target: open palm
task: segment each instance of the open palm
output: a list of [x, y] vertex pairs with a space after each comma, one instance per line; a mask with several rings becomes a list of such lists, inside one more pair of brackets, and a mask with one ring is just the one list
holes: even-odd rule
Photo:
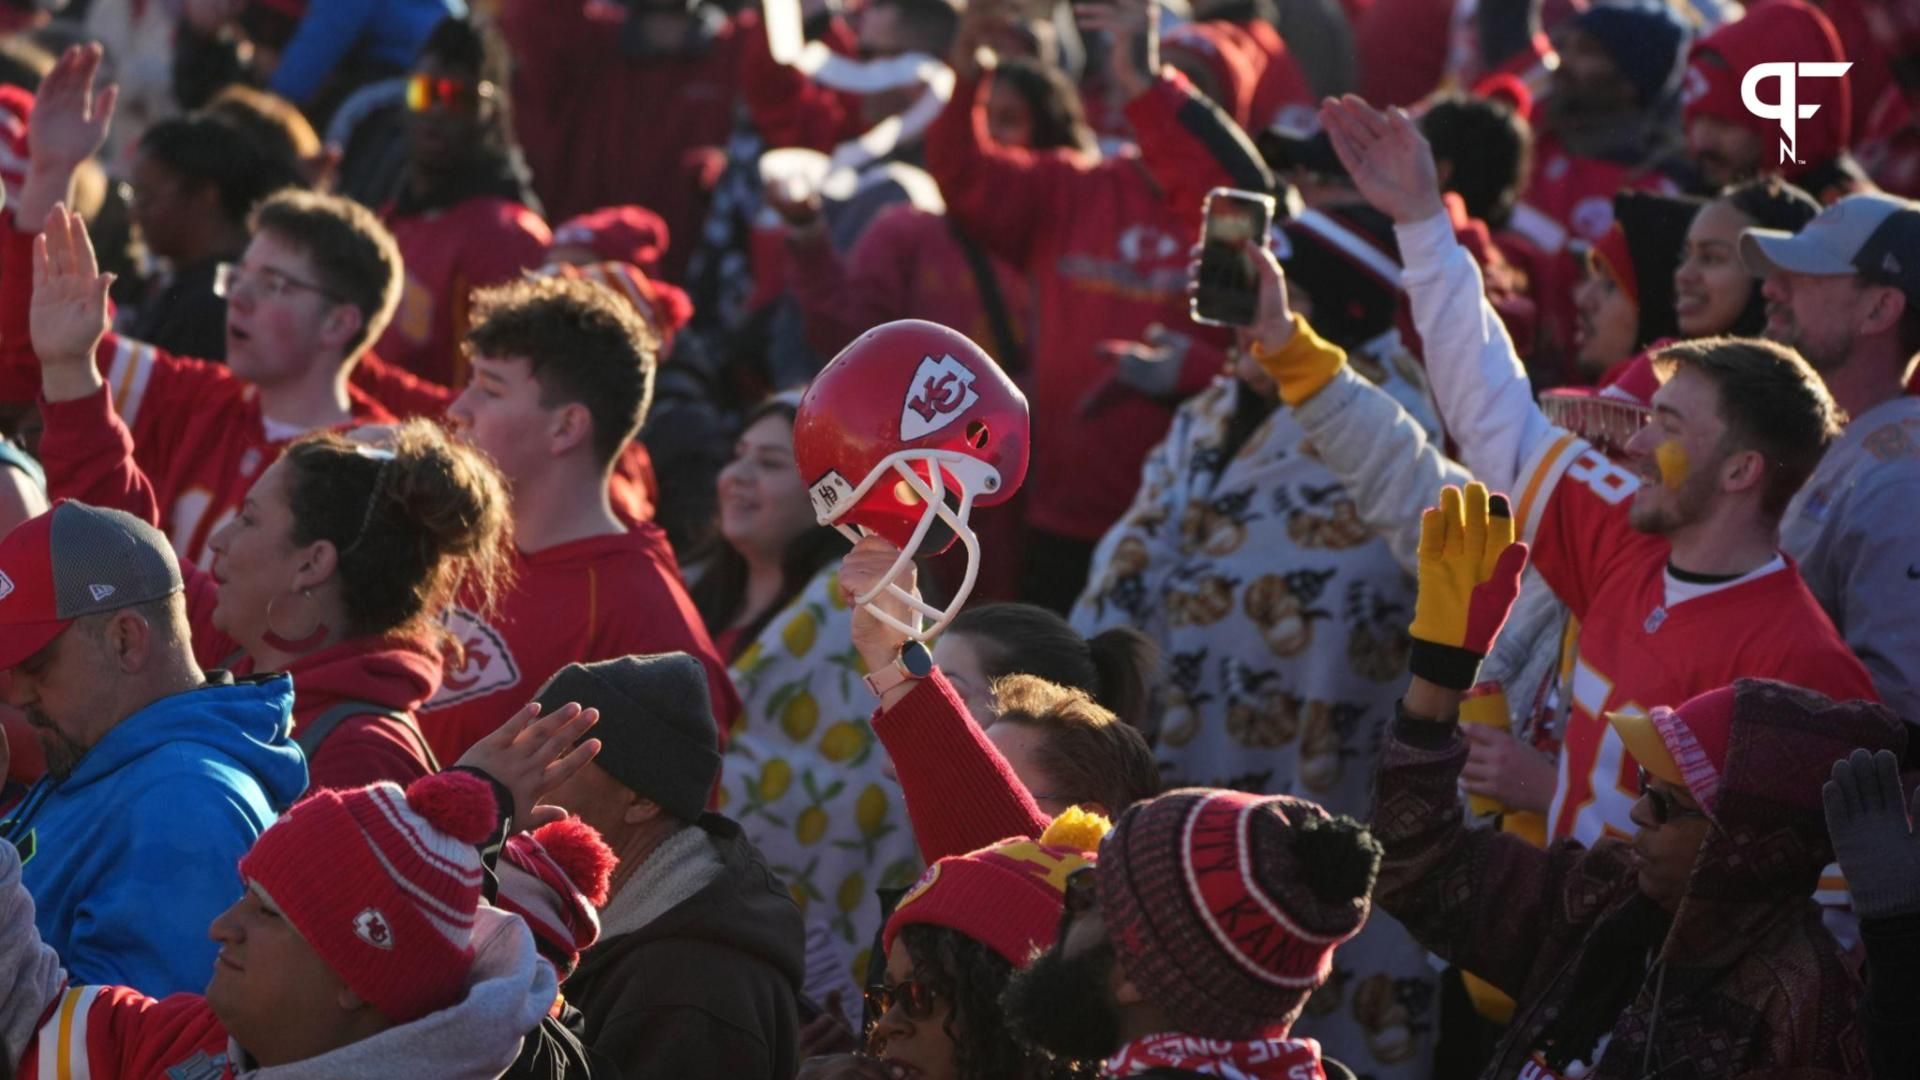
[[28, 145], [31, 162], [37, 167], [72, 170], [101, 150], [108, 132], [118, 94], [117, 87], [108, 86], [95, 93], [94, 82], [104, 55], [98, 43], [68, 48], [40, 84], [28, 126]]
[[47, 218], [41, 235], [36, 239], [34, 257], [34, 290], [30, 313], [31, 342], [47, 377], [76, 369], [92, 371], [94, 353], [108, 326], [108, 291], [114, 276], [100, 273], [83, 219], [58, 205]]
[[1319, 115], [1335, 150], [1359, 191], [1375, 208], [1389, 215], [1398, 224], [1409, 224], [1429, 218], [1444, 211], [1430, 145], [1412, 119], [1401, 109], [1378, 111], [1353, 94], [1339, 99], [1327, 99]]

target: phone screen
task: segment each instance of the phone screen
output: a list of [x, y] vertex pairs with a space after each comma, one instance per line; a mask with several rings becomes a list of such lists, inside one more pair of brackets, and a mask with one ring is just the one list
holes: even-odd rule
[[1208, 325], [1251, 326], [1257, 313], [1259, 280], [1251, 252], [1247, 248], [1248, 241], [1265, 242], [1274, 212], [1274, 199], [1261, 193], [1222, 188], [1211, 191], [1206, 200], [1198, 274], [1191, 302], [1191, 318]]

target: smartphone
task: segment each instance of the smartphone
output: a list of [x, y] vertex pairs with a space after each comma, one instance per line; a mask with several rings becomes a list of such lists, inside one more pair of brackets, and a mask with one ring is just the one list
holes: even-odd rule
[[1215, 188], [1206, 197], [1198, 274], [1190, 304], [1190, 315], [1195, 322], [1215, 326], [1245, 327], [1253, 324], [1258, 310], [1259, 280], [1252, 253], [1245, 247], [1250, 240], [1265, 245], [1275, 212], [1275, 199], [1268, 194], [1228, 188]]

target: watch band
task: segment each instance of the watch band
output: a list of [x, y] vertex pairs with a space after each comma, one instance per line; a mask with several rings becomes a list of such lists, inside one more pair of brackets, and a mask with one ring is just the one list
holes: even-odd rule
[[876, 697], [881, 697], [906, 682], [920, 680], [931, 674], [932, 666], [931, 654], [921, 642], [909, 641], [901, 647], [892, 664], [878, 671], [864, 675], [863, 680]]

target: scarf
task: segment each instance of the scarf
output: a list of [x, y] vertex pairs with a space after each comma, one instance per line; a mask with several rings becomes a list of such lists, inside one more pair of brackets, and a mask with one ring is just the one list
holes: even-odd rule
[[1306, 1077], [1325, 1080], [1318, 1043], [1311, 1039], [1269, 1038], [1242, 1041], [1210, 1039], [1178, 1033], [1163, 1033], [1132, 1041], [1107, 1061], [1104, 1076], [1118, 1078], [1138, 1076], [1165, 1069], [1235, 1080], [1300, 1080]]
[[721, 875], [724, 866], [706, 831], [696, 826], [690, 826], [673, 835], [652, 852], [601, 912], [603, 939], [630, 933], [644, 928], [673, 908], [689, 899]]

